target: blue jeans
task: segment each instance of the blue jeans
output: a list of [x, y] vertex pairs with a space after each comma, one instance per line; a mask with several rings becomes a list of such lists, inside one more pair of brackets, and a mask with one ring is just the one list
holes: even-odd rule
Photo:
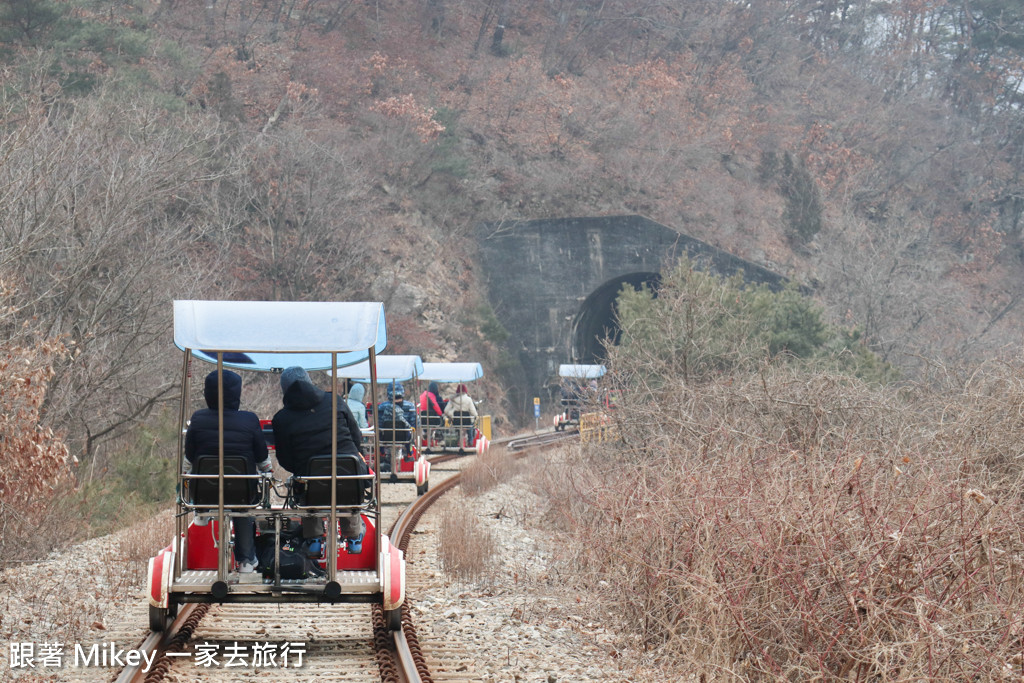
[[240, 564], [245, 561], [256, 563], [255, 540], [255, 522], [253, 518], [247, 517], [233, 518], [234, 532], [235, 537], [234, 554], [236, 563]]

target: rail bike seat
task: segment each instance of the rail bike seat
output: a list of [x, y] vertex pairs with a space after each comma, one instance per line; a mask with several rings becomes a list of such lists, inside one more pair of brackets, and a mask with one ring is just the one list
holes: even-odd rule
[[[262, 479], [251, 460], [241, 455], [224, 455], [224, 506], [228, 508], [249, 508], [258, 506], [262, 499]], [[219, 504], [218, 498], [219, 455], [204, 454], [196, 456], [191, 474], [185, 475], [187, 484], [186, 501], [195, 507], [217, 508]]]
[[262, 421], [267, 423], [262, 425], [262, 431], [264, 438], [265, 442], [269, 448], [275, 448], [275, 441], [273, 429], [269, 421]]
[[[295, 478], [293, 492], [297, 508], [331, 508], [331, 494], [330, 481], [332, 456], [328, 454], [312, 456], [307, 463], [306, 474]], [[370, 475], [361, 455], [356, 454], [337, 454], [337, 473], [335, 501], [337, 507], [359, 507], [363, 505], [366, 492], [370, 487]]]
[[411, 442], [412, 438], [412, 430], [409, 426], [401, 424], [397, 424], [393, 421], [387, 421], [381, 423], [378, 433], [379, 442], [386, 444], [403, 444]]
[[451, 419], [451, 426], [461, 428], [474, 427], [476, 423], [477, 418], [468, 412], [460, 411], [453, 412]]
[[443, 426], [443, 416], [434, 414], [421, 412], [419, 415], [420, 425], [426, 428], [435, 428]]

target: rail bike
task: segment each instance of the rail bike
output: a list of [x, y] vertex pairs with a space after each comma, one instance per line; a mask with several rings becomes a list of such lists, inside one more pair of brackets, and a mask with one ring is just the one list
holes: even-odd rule
[[606, 369], [604, 365], [591, 364], [561, 364], [559, 367], [561, 412], [555, 415], [553, 420], [555, 431], [563, 431], [571, 427], [580, 428], [582, 411], [588, 403], [596, 402], [597, 393], [596, 388], [591, 385], [606, 374]]
[[[380, 460], [382, 480], [390, 483], [415, 482], [418, 496], [426, 493], [429, 485], [429, 463], [416, 446], [417, 426], [399, 418], [386, 419], [379, 415], [375, 417], [370, 415], [371, 433], [375, 434]], [[391, 401], [399, 387], [408, 382], [415, 382], [424, 370], [424, 364], [419, 355], [377, 355], [376, 360], [376, 383], [378, 387], [384, 387]], [[368, 361], [364, 361], [333, 371], [336, 377], [354, 382], [371, 383]]]
[[[376, 356], [386, 345], [386, 325], [382, 303], [222, 301], [178, 300], [174, 302], [174, 342], [182, 353], [175, 534], [168, 545], [149, 561], [147, 593], [151, 630], [162, 631], [183, 603], [380, 603], [389, 629], [401, 629], [401, 607], [405, 599], [405, 557], [381, 529], [380, 468], [375, 448], [368, 468], [359, 454], [339, 453], [332, 430], [330, 451], [309, 458], [305, 473], [282, 482], [256, 470], [244, 457], [225, 453], [224, 373], [280, 373], [286, 367], [331, 371], [365, 360], [369, 370], [371, 398], [376, 406]], [[218, 400], [214, 408], [219, 425], [217, 452], [196, 455], [184, 473], [186, 424], [189, 417], [190, 385], [197, 362], [215, 365]], [[257, 571], [238, 563], [232, 551], [241, 521], [253, 519], [254, 541], [264, 552]], [[318, 523], [323, 542], [299, 549], [292, 547], [298, 526], [307, 520]], [[358, 545], [339, 536], [341, 519], [365, 524]], [[340, 396], [334, 379], [331, 393], [321, 395], [335, 417]]]
[[[420, 448], [423, 453], [464, 452], [469, 449], [483, 454], [490, 446], [490, 416], [474, 416], [467, 412], [457, 412], [448, 417], [419, 410], [420, 432]], [[443, 384], [465, 385], [483, 377], [483, 369], [481, 363], [469, 362], [429, 362], [423, 364], [423, 370], [419, 376], [419, 381]]]

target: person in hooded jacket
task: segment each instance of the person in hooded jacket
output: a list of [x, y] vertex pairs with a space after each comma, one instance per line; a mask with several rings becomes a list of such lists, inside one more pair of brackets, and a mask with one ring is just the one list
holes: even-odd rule
[[422, 442], [426, 447], [434, 446], [435, 429], [443, 424], [443, 411], [446, 403], [441, 397], [437, 381], [431, 381], [425, 391], [420, 395], [418, 403], [418, 417], [420, 421]]
[[360, 383], [355, 383], [350, 389], [348, 394], [347, 401], [350, 410], [353, 414], [360, 429], [368, 429], [368, 424], [366, 416], [366, 405], [362, 402], [365, 395], [365, 387]]
[[419, 396], [419, 413], [432, 417], [442, 417], [446, 402], [441, 397], [438, 383], [435, 381], [431, 381], [426, 390]]
[[[277, 459], [283, 468], [294, 475], [302, 476], [308, 473], [308, 462], [313, 456], [332, 453], [332, 422], [336, 423], [336, 453], [360, 455], [361, 437], [359, 425], [345, 400], [337, 401], [337, 414], [332, 419], [332, 394], [316, 387], [305, 370], [297, 365], [283, 370], [280, 380], [283, 406], [274, 416], [272, 421]], [[342, 534], [347, 540], [348, 552], [354, 554], [361, 552], [364, 527], [360, 513], [338, 516]], [[324, 535], [323, 523], [316, 516], [302, 519], [304, 539], [313, 539]], [[359, 474], [368, 474], [369, 470], [363, 457], [358, 457]], [[369, 481], [363, 483], [368, 487]]]
[[[224, 433], [223, 438], [225, 455], [240, 455], [250, 461], [250, 471], [269, 472], [273, 469], [258, 416], [252, 412], [240, 410], [242, 379], [238, 374], [228, 370], [222, 370], [224, 403], [223, 418]], [[185, 470], [188, 474], [199, 455], [215, 454], [219, 453], [218, 373], [215, 369], [206, 376], [204, 384], [204, 397], [208, 407], [197, 411], [191, 416], [184, 440]], [[257, 564], [255, 548], [255, 521], [248, 517], [234, 517], [233, 522], [235, 539], [234, 554], [240, 572], [247, 573], [253, 572]]]

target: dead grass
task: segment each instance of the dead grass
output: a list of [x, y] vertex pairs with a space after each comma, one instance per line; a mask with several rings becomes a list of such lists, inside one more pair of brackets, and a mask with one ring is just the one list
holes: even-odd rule
[[521, 463], [517, 460], [508, 456], [503, 448], [496, 448], [481, 455], [477, 456], [471, 464], [462, 471], [460, 487], [465, 494], [470, 496], [477, 495], [491, 489], [498, 484], [507, 481], [516, 476], [522, 467]]
[[681, 385], [665, 389], [671, 400], [622, 405], [618, 417], [626, 445], [568, 453], [562, 466], [539, 473], [552, 506], [550, 518], [575, 537], [564, 558], [620, 617], [622, 632], [635, 634], [639, 644], [658, 651], [676, 671], [747, 680], [1021, 680], [1024, 639], [1024, 541], [1020, 462], [1024, 368], [993, 368], [937, 391], [920, 387], [902, 392], [872, 388], [844, 378], [771, 369], [754, 378], [730, 377], [692, 392]]
[[171, 542], [175, 532], [173, 511], [168, 510], [131, 526], [127, 533], [121, 534], [115, 546], [116, 558], [111, 565], [122, 565], [120, 576], [127, 587], [140, 587], [145, 585], [148, 561]]
[[446, 501], [439, 516], [439, 557], [442, 567], [449, 575], [462, 580], [478, 580], [486, 578], [491, 573], [496, 550], [496, 543], [490, 531], [477, 517], [478, 512], [473, 503], [460, 496], [451, 501]]

